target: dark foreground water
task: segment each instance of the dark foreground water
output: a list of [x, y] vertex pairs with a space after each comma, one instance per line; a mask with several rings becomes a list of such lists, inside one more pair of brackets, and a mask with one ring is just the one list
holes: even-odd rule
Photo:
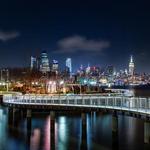
[[[144, 120], [139, 119], [127, 116], [118, 115], [118, 132], [112, 132], [112, 118], [111, 114], [101, 113], [102, 112], [87, 113], [84, 117], [79, 113], [61, 112], [55, 112], [55, 117], [50, 116], [50, 113], [45, 113], [37, 112], [32, 114], [32, 119], [27, 121], [26, 117], [17, 117], [21, 115], [16, 112], [16, 118], [12, 121], [11, 115], [8, 115], [8, 108], [2, 107], [0, 105], [0, 150], [55, 150], [53, 149], [60, 150], [111, 150], [109, 149], [118, 150], [116, 149], [125, 150], [150, 150], [150, 144], [144, 144]], [[144, 96], [144, 92], [138, 91], [136, 94]], [[150, 91], [146, 91], [146, 96], [150, 95]], [[28, 127], [26, 126], [28, 121]], [[85, 116], [87, 116], [86, 120]]]
[[72, 113], [72, 114], [64, 112], [56, 112], [55, 117], [55, 132], [54, 129], [54, 125], [52, 128], [51, 115], [44, 113], [37, 113], [33, 114], [32, 119], [31, 132], [27, 131], [27, 119], [24, 117], [20, 119], [16, 122], [14, 124], [10, 125], [8, 120], [7, 109], [1, 107], [0, 110], [0, 150], [50, 150], [54, 149], [63, 150], [107, 150], [111, 149], [118, 150], [116, 149], [125, 150], [144, 150], [142, 149], [150, 150], [150, 145], [144, 143], [144, 121], [139, 119], [134, 118], [125, 116], [118, 116], [118, 131], [117, 136], [112, 133], [112, 118], [111, 114], [93, 113], [87, 113], [87, 121], [85, 125], [79, 113]]

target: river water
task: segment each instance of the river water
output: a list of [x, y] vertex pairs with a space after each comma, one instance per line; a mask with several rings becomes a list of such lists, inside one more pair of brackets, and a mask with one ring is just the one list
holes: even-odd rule
[[144, 144], [144, 120], [139, 119], [128, 116], [124, 116], [118, 115], [118, 132], [112, 133], [112, 115], [107, 113], [97, 112], [87, 113], [83, 114], [86, 116], [86, 122], [81, 116], [81, 112], [58, 112], [60, 111], [55, 112], [55, 116], [52, 122], [52, 117], [49, 113], [43, 112], [36, 112], [32, 115], [30, 131], [28, 131], [27, 125], [27, 121], [26, 117], [17, 118], [13, 124], [10, 124], [9, 121], [10, 117], [8, 113], [8, 108], [0, 106], [0, 150], [55, 150], [53, 149], [60, 150], [112, 150], [110, 149], [117, 150], [117, 149], [124, 150], [150, 150], [150, 144]]

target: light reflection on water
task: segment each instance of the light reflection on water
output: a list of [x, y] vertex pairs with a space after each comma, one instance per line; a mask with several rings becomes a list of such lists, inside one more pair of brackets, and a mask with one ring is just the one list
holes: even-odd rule
[[59, 117], [58, 120], [58, 130], [56, 131], [60, 131], [62, 132], [58, 132], [58, 141], [59, 141], [58, 145], [58, 149], [65, 150], [67, 146], [66, 147], [67, 142], [68, 138], [67, 140], [68, 136], [67, 133], [70, 131], [67, 131], [66, 117], [62, 116], [63, 117]]
[[[86, 125], [81, 118], [81, 114], [77, 113], [69, 115], [69, 113], [61, 113], [56, 112], [54, 125], [55, 127], [54, 136], [54, 140], [52, 140], [51, 131], [52, 124], [50, 115], [46, 114], [40, 115], [37, 113], [32, 116], [31, 132], [27, 132], [26, 124], [27, 122], [26, 118], [23, 118], [18, 121], [14, 127], [14, 125], [8, 126], [8, 116], [6, 108], [0, 108], [0, 150], [52, 150], [51, 145], [55, 145], [55, 149], [62, 150], [80, 150], [78, 149], [87, 150], [97, 150], [101, 149], [104, 150], [117, 149], [112, 147], [112, 118], [110, 114], [94, 113], [88, 113], [87, 116]], [[119, 149], [133, 149], [131, 150], [143, 149], [147, 150], [150, 149], [150, 145], [144, 145], [143, 141], [144, 139], [144, 131], [143, 127], [144, 121], [139, 119], [134, 118], [125, 116], [119, 116], [119, 128], [118, 132], [119, 136], [118, 144]]]
[[[35, 129], [32, 131], [32, 135], [30, 141], [31, 142], [30, 149], [33, 150], [38, 150], [39, 148], [40, 139], [41, 135], [40, 129]], [[47, 150], [47, 147], [44, 147], [45, 150]], [[48, 138], [50, 137], [47, 137], [45, 134], [45, 138]], [[47, 141], [47, 140], [46, 139], [46, 141]], [[45, 145], [44, 144], [44, 146], [45, 146]]]

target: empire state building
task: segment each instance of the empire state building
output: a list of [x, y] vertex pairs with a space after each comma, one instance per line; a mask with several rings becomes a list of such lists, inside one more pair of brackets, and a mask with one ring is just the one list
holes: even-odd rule
[[132, 55], [131, 54], [129, 65], [129, 75], [133, 76], [134, 74], [135, 65], [134, 64]]

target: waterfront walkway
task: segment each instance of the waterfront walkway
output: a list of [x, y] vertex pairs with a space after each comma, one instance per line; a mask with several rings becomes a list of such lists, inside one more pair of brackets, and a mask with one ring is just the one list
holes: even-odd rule
[[106, 109], [117, 110], [121, 111], [125, 111], [129, 112], [136, 113], [150, 117], [150, 98], [146, 98], [130, 97], [115, 95], [111, 96], [107, 95], [90, 95], [86, 94], [88, 95], [55, 95], [51, 96], [47, 95], [22, 95], [10, 96], [4, 95], [3, 98], [3, 102], [5, 105], [12, 106], [24, 107], [33, 106], [40, 107], [40, 106], [48, 108], [48, 106], [54, 107], [58, 106], [63, 107], [68, 107], [83, 108], [81, 109], [87, 108]]

